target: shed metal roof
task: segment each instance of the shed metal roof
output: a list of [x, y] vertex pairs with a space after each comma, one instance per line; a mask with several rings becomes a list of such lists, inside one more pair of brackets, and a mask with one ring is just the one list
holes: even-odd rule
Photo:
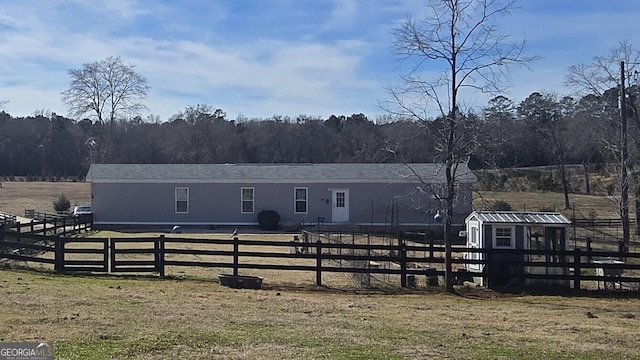
[[[265, 182], [324, 182], [328, 183], [347, 182], [357, 183], [372, 182], [417, 182], [419, 177], [423, 181], [444, 183], [446, 181], [444, 165], [439, 163], [395, 164], [388, 163], [382, 164], [347, 164], [327, 163], [325, 164], [92, 164], [87, 175], [87, 180], [94, 182], [165, 182], [174, 181], [213, 182], [242, 181]], [[458, 182], [471, 182], [476, 181], [476, 177], [466, 165], [460, 164], [458, 168]]]
[[532, 224], [547, 225], [560, 224], [564, 225], [571, 224], [571, 221], [564, 215], [558, 212], [516, 212], [494, 211], [482, 211], [480, 212], [474, 212], [469, 215], [468, 219], [473, 218], [474, 217], [483, 222], [492, 223], [513, 223]]

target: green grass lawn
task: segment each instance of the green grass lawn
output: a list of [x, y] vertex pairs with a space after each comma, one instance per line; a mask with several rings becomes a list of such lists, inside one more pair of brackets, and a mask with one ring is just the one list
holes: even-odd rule
[[605, 359], [640, 358], [640, 344], [637, 340], [640, 322], [640, 299], [513, 295], [500, 295], [484, 290], [462, 290], [458, 296], [428, 290], [394, 294], [373, 292], [307, 288], [268, 288], [261, 290], [238, 290], [222, 287], [215, 281], [192, 279], [184, 280], [147, 277], [73, 276], [0, 269], [0, 341], [53, 340], [56, 359], [494, 359]]

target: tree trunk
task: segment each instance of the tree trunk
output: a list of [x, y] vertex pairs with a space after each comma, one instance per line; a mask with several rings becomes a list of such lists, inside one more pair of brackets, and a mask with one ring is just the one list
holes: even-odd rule
[[568, 180], [566, 174], [566, 168], [564, 162], [565, 161], [561, 161], [559, 168], [563, 188], [565, 207], [564, 206], [564, 210], [571, 209], [569, 198], [569, 191]]
[[632, 169], [632, 176], [634, 180], [635, 192], [634, 190], [635, 196], [635, 209], [636, 235], [640, 235], [640, 182], [639, 184], [640, 178], [640, 172], [633, 168]]
[[589, 171], [588, 166], [586, 162], [583, 162], [584, 177], [585, 183], [585, 192], [588, 196], [589, 195], [591, 194], [590, 183]]
[[635, 208], [636, 212], [635, 216], [636, 226], [636, 235], [640, 235], [640, 187], [636, 183], [635, 200]]
[[455, 177], [452, 160], [448, 159], [446, 162], [446, 177], [447, 182], [446, 205], [443, 216], [444, 225], [443, 230], [443, 234], [445, 246], [445, 288], [446, 292], [453, 293], [454, 291], [453, 282], [452, 255], [452, 244], [451, 233], [453, 209], [453, 201], [455, 193], [454, 181]]
[[629, 185], [628, 172], [628, 161], [627, 138], [627, 121], [626, 117], [627, 111], [627, 104], [625, 92], [625, 70], [624, 61], [621, 61], [621, 68], [620, 99], [621, 131], [620, 135], [621, 177], [621, 192], [620, 209], [623, 234], [623, 241], [624, 245], [628, 244], [630, 236], [629, 221], [628, 194]]

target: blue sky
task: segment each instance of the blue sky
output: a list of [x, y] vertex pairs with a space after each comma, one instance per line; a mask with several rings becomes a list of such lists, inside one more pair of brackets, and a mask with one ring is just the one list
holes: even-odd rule
[[[416, 18], [425, 11], [424, 0], [96, 0], [3, 0], [0, 4], [0, 99], [9, 101], [3, 108], [14, 116], [25, 116], [40, 110], [68, 114], [59, 94], [69, 85], [68, 69], [111, 56], [120, 56], [125, 62], [135, 64], [139, 72], [146, 77], [151, 88], [146, 104], [149, 110], [141, 115], [156, 114], [163, 121], [190, 105], [209, 104], [226, 111], [231, 120], [241, 115], [247, 118], [306, 114], [325, 118], [332, 114], [363, 113], [371, 118], [384, 113], [376, 104], [389, 98], [385, 88], [394, 83], [404, 70], [391, 51], [393, 27], [409, 14]], [[524, 38], [528, 41], [527, 53], [543, 57], [530, 70], [515, 68], [511, 73], [511, 83], [505, 94], [518, 103], [534, 91], [550, 91], [563, 95], [571, 92], [563, 85], [568, 66], [588, 62], [595, 56], [605, 54], [624, 39], [640, 49], [640, 33], [635, 25], [640, 21], [640, 0], [521, 0], [516, 9], [499, 23], [503, 32], [515, 40]], [[482, 107], [489, 98], [472, 95], [468, 100], [469, 106]]]

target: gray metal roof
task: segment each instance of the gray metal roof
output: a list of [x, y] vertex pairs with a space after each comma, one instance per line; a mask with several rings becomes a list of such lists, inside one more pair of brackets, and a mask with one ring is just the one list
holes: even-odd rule
[[[87, 175], [87, 180], [94, 182], [157, 182], [182, 181], [205, 182], [243, 181], [266, 182], [356, 182], [414, 182], [418, 181], [417, 173], [422, 181], [446, 183], [444, 164], [435, 163], [405, 164], [343, 164], [329, 163], [327, 164], [92, 164]], [[463, 163], [458, 166], [458, 182], [471, 182], [476, 181], [476, 177]]]
[[473, 218], [474, 217], [483, 222], [494, 223], [508, 223], [531, 224], [547, 225], [558, 224], [571, 224], [570, 220], [562, 214], [558, 212], [517, 212], [495, 211], [483, 211], [479, 212], [474, 212], [469, 215], [468, 219]]

